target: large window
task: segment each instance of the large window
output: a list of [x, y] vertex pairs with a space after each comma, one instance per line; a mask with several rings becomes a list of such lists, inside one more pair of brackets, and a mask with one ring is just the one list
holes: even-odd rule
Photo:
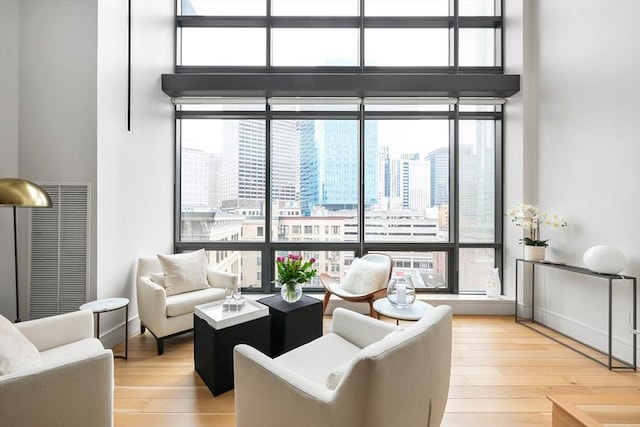
[[[317, 271], [343, 277], [354, 258], [368, 252], [387, 252], [394, 260], [394, 275], [411, 277], [419, 291], [483, 293], [489, 267], [501, 266], [501, 192], [502, 108], [500, 99], [451, 96], [422, 97], [401, 93], [376, 93], [333, 90], [313, 96], [304, 95], [310, 84], [300, 79], [301, 95], [293, 97], [266, 95], [252, 98], [239, 88], [215, 96], [175, 98], [177, 132], [176, 251], [186, 251], [202, 247], [209, 251], [209, 262], [240, 275], [243, 288], [265, 292], [274, 291], [275, 257], [292, 252], [317, 259]], [[397, 69], [422, 74], [501, 73], [501, 21], [499, 0], [386, 1], [376, 0], [178, 0], [176, 72], [245, 73], [247, 87], [257, 86], [249, 73], [282, 70], [290, 74], [320, 75], [342, 70], [353, 73], [392, 76]], [[321, 288], [317, 278], [306, 285], [308, 289]]]

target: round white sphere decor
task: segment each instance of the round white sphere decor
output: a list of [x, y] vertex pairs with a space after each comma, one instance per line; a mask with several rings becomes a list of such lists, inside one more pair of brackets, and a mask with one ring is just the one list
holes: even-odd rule
[[588, 269], [594, 272], [604, 274], [616, 274], [624, 270], [627, 264], [627, 258], [619, 249], [609, 246], [603, 245], [599, 245], [590, 248], [583, 254], [583, 261]]

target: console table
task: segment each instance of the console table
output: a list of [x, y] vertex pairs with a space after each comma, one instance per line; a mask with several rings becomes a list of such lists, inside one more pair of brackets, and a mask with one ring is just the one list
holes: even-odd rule
[[[608, 347], [606, 353], [582, 343], [581, 344], [607, 356], [608, 362], [606, 364], [599, 360], [535, 328], [530, 328], [542, 334], [603, 365], [608, 367], [609, 370], [616, 369], [629, 369], [636, 370], [636, 362], [637, 334], [632, 334], [632, 361], [628, 362], [615, 358], [622, 365], [618, 366], [613, 366], [612, 345], [612, 317], [613, 305], [612, 301], [613, 283], [623, 280], [627, 280], [632, 282], [633, 297], [632, 296], [633, 330], [637, 329], [637, 281], [635, 277], [620, 275], [602, 274], [594, 272], [585, 268], [543, 261], [533, 261], [518, 258], [515, 262], [515, 290], [516, 294], [515, 303], [515, 318], [516, 322], [528, 327], [527, 322], [534, 324], [536, 323], [549, 329], [547, 325], [535, 320], [535, 271], [537, 267], [552, 268], [599, 278], [603, 279], [608, 281], [608, 302], [607, 306], [608, 314], [608, 330], [607, 328]], [[518, 316], [518, 267], [520, 263], [531, 265], [531, 318], [526, 318]], [[553, 331], [568, 338], [572, 338], [557, 331]]]

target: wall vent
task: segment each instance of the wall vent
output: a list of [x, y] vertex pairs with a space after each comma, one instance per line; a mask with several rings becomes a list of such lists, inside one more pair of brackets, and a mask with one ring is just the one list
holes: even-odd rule
[[90, 269], [90, 185], [86, 183], [76, 184], [40, 185], [49, 193], [52, 203], [51, 208], [29, 209], [29, 236], [30, 251], [28, 283], [29, 291], [29, 306], [30, 320], [75, 311], [82, 304], [86, 302], [89, 295]]

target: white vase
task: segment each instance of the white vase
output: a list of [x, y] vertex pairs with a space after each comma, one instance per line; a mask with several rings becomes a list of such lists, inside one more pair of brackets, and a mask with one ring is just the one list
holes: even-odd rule
[[536, 261], [541, 261], [545, 259], [545, 246], [536, 246], [524, 245], [524, 253], [523, 257], [525, 260]]
[[498, 268], [489, 268], [486, 284], [486, 296], [492, 298], [498, 298], [501, 294], [501, 285], [500, 281]]

